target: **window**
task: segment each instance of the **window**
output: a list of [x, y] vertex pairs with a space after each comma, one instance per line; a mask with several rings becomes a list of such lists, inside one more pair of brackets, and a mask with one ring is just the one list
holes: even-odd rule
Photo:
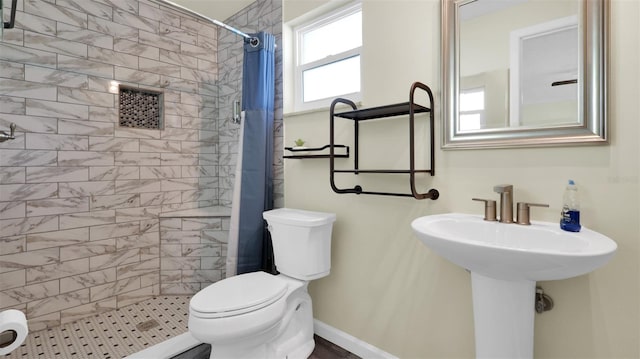
[[483, 126], [484, 119], [485, 99], [484, 97], [485, 93], [484, 88], [477, 88], [475, 89], [464, 90], [460, 92], [459, 125], [459, 131], [465, 131], [481, 129]]
[[335, 97], [341, 97], [356, 101], [360, 101], [360, 53], [362, 45], [362, 14], [360, 4], [356, 4], [322, 16], [299, 26], [294, 29], [295, 49], [295, 109], [299, 111], [328, 106]]

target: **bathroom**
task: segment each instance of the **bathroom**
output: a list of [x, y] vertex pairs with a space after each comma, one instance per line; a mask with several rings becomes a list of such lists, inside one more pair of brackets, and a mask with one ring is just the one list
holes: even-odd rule
[[[543, 282], [542, 287], [554, 298], [555, 309], [535, 317], [535, 356], [542, 358], [640, 358], [640, 271], [639, 264], [640, 212], [640, 146], [635, 138], [640, 132], [637, 122], [640, 75], [637, 65], [640, 60], [640, 4], [634, 1], [610, 1], [609, 82], [609, 145], [600, 146], [575, 146], [445, 151], [436, 143], [436, 175], [428, 180], [428, 185], [441, 191], [438, 201], [374, 196], [337, 195], [328, 187], [328, 160], [281, 160], [282, 152], [274, 157], [278, 206], [332, 212], [339, 218], [334, 225], [331, 275], [309, 285], [316, 319], [398, 358], [473, 358], [474, 336], [469, 274], [430, 251], [411, 233], [410, 221], [425, 215], [448, 212], [481, 213], [481, 207], [471, 197], [492, 198], [495, 183], [512, 183], [517, 201], [548, 203], [551, 207], [534, 209], [533, 219], [557, 222], [565, 182], [569, 177], [580, 183], [583, 225], [615, 239], [619, 249], [612, 261], [591, 274], [567, 280]], [[362, 102], [366, 107], [405, 101], [409, 85], [418, 80], [440, 93], [440, 1], [363, 1], [363, 35]], [[81, 259], [62, 267], [51, 254], [57, 251], [36, 242], [58, 240], [55, 234], [63, 229], [65, 240], [87, 235], [56, 215], [55, 223], [39, 223], [50, 228], [42, 240], [18, 233], [2, 234], [3, 286], [27, 288], [30, 283], [15, 283], [14, 271], [28, 271], [16, 261], [38, 261], [28, 266], [48, 266], [32, 276], [49, 275], [28, 290], [51, 294], [54, 310], [36, 309], [33, 331], [91, 312], [96, 312], [162, 294], [193, 294], [195, 280], [164, 282], [158, 268], [162, 265], [158, 245], [144, 245], [122, 263], [135, 272], [134, 279], [116, 285], [125, 287], [121, 294], [93, 302], [88, 288], [62, 289], [62, 279], [79, 270], [91, 271], [92, 260]], [[114, 112], [99, 94], [85, 110], [53, 115], [25, 104], [25, 97], [36, 103], [55, 100], [45, 74], [52, 66], [30, 64], [28, 60], [7, 60], [5, 46], [20, 46], [30, 37], [51, 36], [55, 28], [83, 27], [57, 18], [62, 14], [44, 8], [32, 17], [29, 29], [4, 32], [2, 45], [2, 100], [0, 108], [0, 129], [7, 130], [11, 121], [30, 128], [29, 132], [70, 136], [61, 151], [114, 152], [91, 148], [100, 145], [99, 137], [114, 137]], [[194, 151], [217, 167], [215, 173], [204, 175], [207, 185], [193, 189], [193, 180], [159, 182], [153, 177], [140, 182], [142, 189], [129, 191], [134, 203], [128, 208], [100, 209], [102, 216], [90, 228], [123, 222], [124, 217], [134, 218], [139, 230], [151, 233], [148, 244], [160, 241], [157, 205], [144, 206], [142, 200], [171, 186], [163, 195], [168, 209], [184, 209], [172, 202], [173, 192], [180, 191], [183, 198], [175, 202], [203, 207], [229, 204], [231, 184], [224, 179], [235, 159], [232, 143], [237, 129], [231, 124], [234, 81], [220, 87], [219, 122], [214, 129], [196, 117], [188, 128], [199, 131], [196, 140], [180, 130], [165, 140], [182, 142], [182, 154], [189, 144], [203, 149]], [[284, 127], [276, 126], [276, 151], [302, 137], [312, 145], [326, 145], [328, 111], [289, 114], [285, 108]], [[28, 181], [46, 166], [46, 146], [33, 160], [33, 170], [4, 177], [19, 165], [4, 166], [1, 187], [2, 204], [13, 203], [15, 184], [29, 184], [28, 194], [53, 192], [50, 181]], [[65, 87], [82, 89], [69, 94], [109, 93], [99, 69], [82, 68], [82, 63], [68, 62], [77, 76], [70, 76]], [[145, 158], [130, 156], [103, 164], [104, 157], [92, 158], [88, 173], [73, 174], [92, 180], [91, 167], [118, 167], [135, 172]], [[238, 37], [217, 28], [218, 53], [217, 63], [227, 66], [221, 46], [241, 46]], [[58, 60], [74, 58], [77, 48], [61, 40]], [[42, 83], [36, 89], [21, 87], [21, 94], [4, 91], [20, 80]], [[256, 31], [240, 16], [222, 20], [245, 31]], [[24, 131], [17, 131], [23, 139], [0, 144], [2, 151], [25, 147]], [[3, 212], [2, 228], [16, 221], [15, 211], [26, 212], [25, 207]], [[194, 98], [173, 99], [165, 97], [165, 101], [182, 104], [180, 111], [192, 109]], [[90, 251], [120, 252], [116, 244], [105, 242]], [[52, 2], [19, 0], [18, 12], [37, 4], [44, 6]], [[230, 63], [238, 60], [230, 52], [229, 69], [218, 69], [218, 75], [240, 71]], [[200, 275], [224, 277], [220, 267], [212, 266]], [[206, 255], [208, 261], [225, 261], [221, 244], [218, 256]], [[90, 9], [84, 10], [95, 23], [106, 23]], [[160, 139], [137, 137], [140, 147], [130, 152], [160, 152], [142, 150], [144, 140]], [[29, 304], [23, 301], [6, 306], [29, 311]], [[226, 230], [224, 219], [213, 223], [213, 231]], [[283, 2], [284, 21], [288, 21], [288, 8], [297, 2]], [[105, 39], [88, 37], [96, 50]], [[133, 4], [137, 1], [93, 1], [97, 3]], [[24, 252], [30, 256], [11, 261], [8, 256]], [[211, 142], [218, 144], [216, 152], [204, 150]], [[74, 136], [89, 136], [87, 147]], [[57, 192], [80, 190], [59, 185]], [[273, 34], [279, 34], [281, 26], [271, 23]], [[120, 185], [132, 179], [123, 171]], [[443, 126], [436, 121], [437, 142]], [[56, 179], [55, 183], [71, 183], [70, 179]], [[81, 126], [90, 123], [104, 126], [99, 128]], [[35, 53], [52, 51], [42, 48], [31, 50]], [[384, 137], [382, 130], [370, 136]], [[165, 74], [159, 72], [157, 87]], [[31, 71], [37, 80], [26, 79]], [[382, 185], [401, 186], [394, 181]], [[34, 298], [43, 299], [42, 294], [33, 293]]]

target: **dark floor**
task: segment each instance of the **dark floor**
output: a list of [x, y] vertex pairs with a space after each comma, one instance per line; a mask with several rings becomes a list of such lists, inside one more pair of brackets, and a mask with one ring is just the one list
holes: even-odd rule
[[351, 353], [344, 349], [318, 336], [314, 336], [315, 341], [316, 345], [314, 350], [308, 359], [360, 359], [360, 357], [356, 355]]
[[[336, 345], [318, 336], [314, 336], [316, 344], [315, 349], [309, 357], [309, 359], [359, 359], [361, 358]], [[207, 359], [210, 355], [211, 346], [208, 344], [202, 344], [172, 358], [173, 359]]]

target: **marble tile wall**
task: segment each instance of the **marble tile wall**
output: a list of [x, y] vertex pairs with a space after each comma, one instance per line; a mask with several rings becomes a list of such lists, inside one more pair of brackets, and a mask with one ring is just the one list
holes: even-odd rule
[[226, 277], [225, 267], [230, 219], [228, 215], [218, 215], [210, 216], [204, 215], [200, 217], [164, 217], [160, 219], [161, 236], [160, 240], [161, 280], [161, 291], [162, 295], [185, 294], [193, 294], [205, 287]]
[[[160, 223], [161, 231], [161, 294], [193, 294], [213, 282], [226, 277], [225, 265], [229, 224], [229, 216], [203, 217], [197, 218], [162, 218]], [[241, 100], [242, 80], [243, 41], [241, 37], [227, 31], [218, 32], [219, 114], [216, 124], [219, 137], [218, 143], [219, 155], [218, 159], [219, 201], [221, 206], [230, 207], [233, 194], [234, 174], [237, 160], [239, 125], [232, 123], [233, 101]], [[277, 46], [275, 55], [276, 64], [274, 144], [274, 198], [276, 208], [284, 205], [282, 125], [282, 8], [280, 0], [258, 0], [224, 22], [247, 33], [265, 31], [275, 34]]]
[[[230, 206], [233, 196], [234, 174], [238, 151], [238, 144], [239, 126], [231, 121], [234, 101], [241, 100], [242, 82], [242, 61], [243, 45], [238, 36], [226, 31], [220, 31], [218, 41], [219, 91], [219, 121], [218, 119], [220, 161], [219, 166], [220, 173], [219, 196], [221, 205]], [[274, 180], [274, 199], [276, 208], [284, 206], [283, 130], [283, 122], [282, 39], [282, 0], [263, 0], [255, 2], [224, 22], [247, 33], [262, 31], [270, 32], [276, 37], [275, 70], [276, 82], [275, 86], [274, 121], [274, 156], [273, 160]]]
[[[160, 293], [160, 222], [158, 213], [218, 204], [219, 140], [217, 101], [218, 60], [216, 54], [218, 31], [216, 27], [147, 0], [18, 0], [16, 28], [4, 30], [0, 47], [0, 130], [7, 130], [12, 122], [17, 124], [15, 140], [0, 143], [0, 309], [15, 308], [26, 312], [32, 330], [49, 327], [144, 300]], [[113, 82], [164, 92], [165, 109], [164, 130], [119, 128], [117, 96], [111, 88]], [[202, 261], [209, 248], [187, 248], [193, 262]], [[214, 272], [194, 271], [193, 276], [205, 276], [207, 281], [218, 279]]]
[[[158, 219], [161, 212], [216, 205], [231, 205], [239, 126], [230, 122], [233, 101], [241, 98], [242, 40], [236, 35], [147, 0], [106, 1], [102, 0], [18, 0], [16, 28], [4, 31], [0, 44], [0, 130], [7, 130], [11, 122], [17, 123], [16, 140], [0, 143], [0, 309], [13, 308], [24, 310], [34, 331], [147, 299], [160, 293], [192, 293], [207, 284], [223, 277], [228, 219], [215, 218], [203, 228], [195, 231], [187, 219], [180, 219], [180, 230], [174, 219]], [[164, 92], [165, 120], [163, 130], [118, 128], [118, 105], [112, 82]], [[281, 4], [278, 0], [258, 0], [226, 22], [247, 32], [263, 30], [274, 33], [281, 46]], [[283, 205], [281, 47], [276, 50], [276, 123], [274, 165], [276, 206]], [[179, 286], [170, 275], [160, 277], [160, 234], [168, 241], [178, 240], [183, 264], [197, 267], [181, 270]], [[192, 244], [194, 232], [201, 242]]]

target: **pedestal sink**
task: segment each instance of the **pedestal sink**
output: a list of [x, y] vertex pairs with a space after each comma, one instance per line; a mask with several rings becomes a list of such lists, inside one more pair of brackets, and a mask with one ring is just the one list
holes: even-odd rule
[[484, 221], [481, 216], [453, 213], [416, 218], [411, 225], [418, 238], [428, 247], [443, 257], [471, 272], [476, 348], [476, 358], [533, 358], [533, 342], [535, 287], [536, 281], [556, 280], [569, 278], [588, 273], [607, 263], [616, 251], [617, 244], [608, 237], [583, 227], [580, 232], [574, 233], [561, 230], [558, 223], [539, 222], [533, 221], [531, 226]]

